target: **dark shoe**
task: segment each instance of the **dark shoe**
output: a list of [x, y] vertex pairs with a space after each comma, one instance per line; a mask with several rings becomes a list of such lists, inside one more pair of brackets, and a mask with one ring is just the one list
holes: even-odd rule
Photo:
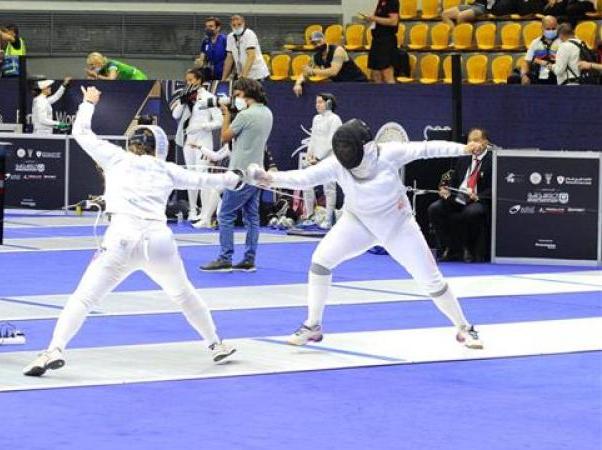
[[233, 268], [231, 262], [222, 259], [218, 259], [211, 262], [204, 266], [201, 266], [200, 269], [201, 271], [210, 272], [231, 272]]
[[251, 272], [255, 272], [256, 271], [256, 267], [254, 262], [252, 261], [244, 260], [239, 263], [232, 266], [232, 270], [237, 271]]
[[463, 261], [466, 263], [472, 263], [476, 260], [475, 259], [471, 251], [467, 249], [465, 249], [463, 255]]
[[445, 262], [460, 261], [460, 255], [451, 251], [449, 248], [446, 248], [442, 254], [438, 259], [439, 262]]

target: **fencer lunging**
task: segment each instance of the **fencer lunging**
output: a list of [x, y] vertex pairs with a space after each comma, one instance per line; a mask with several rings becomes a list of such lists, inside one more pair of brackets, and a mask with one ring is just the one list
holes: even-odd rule
[[[316, 110], [318, 114], [314, 117], [312, 123], [311, 134], [306, 157], [306, 167], [311, 167], [332, 154], [332, 138], [337, 129], [343, 124], [340, 118], [335, 112], [336, 108], [336, 99], [334, 95], [329, 93], [322, 93], [317, 95], [316, 100]], [[323, 189], [326, 202], [326, 218], [325, 223], [321, 224], [325, 228], [331, 228], [336, 204], [336, 182], [330, 182], [323, 185]], [[310, 218], [314, 213], [316, 198], [314, 187], [312, 187], [303, 191], [303, 198], [305, 206], [305, 214], [306, 218]]]
[[101, 93], [92, 87], [84, 90], [84, 102], [80, 105], [73, 129], [73, 137], [103, 170], [106, 180], [105, 195], [106, 209], [112, 218], [101, 247], [86, 270], [76, 290], [69, 299], [56, 324], [49, 347], [24, 369], [24, 375], [41, 376], [48, 369], [58, 369], [65, 364], [64, 349], [81, 327], [89, 311], [131, 273], [141, 270], [157, 283], [182, 310], [187, 320], [203, 338], [211, 350], [214, 361], [218, 362], [234, 353], [234, 348], [221, 342], [209, 310], [189, 280], [172, 234], [166, 224], [165, 207], [172, 189], [227, 188], [234, 189], [242, 186], [242, 176], [233, 172], [217, 174], [189, 171], [174, 164], [165, 162], [169, 146], [167, 137], [161, 128], [154, 126], [139, 126], [128, 139], [127, 151], [97, 137], [91, 130], [91, 122], [95, 107]]
[[289, 343], [302, 346], [310, 341], [322, 341], [322, 318], [332, 279], [332, 270], [341, 263], [363, 253], [375, 245], [382, 245], [396, 261], [403, 266], [433, 300], [437, 307], [457, 328], [457, 340], [470, 348], [483, 348], [478, 333], [466, 319], [459, 303], [439, 270], [428, 246], [412, 214], [405, 187], [399, 176], [399, 170], [406, 164], [418, 159], [459, 156], [471, 153], [477, 154], [485, 149], [478, 142], [465, 145], [442, 141], [432, 141], [404, 143], [392, 142], [377, 144], [372, 139], [372, 133], [365, 123], [355, 118], [342, 125], [333, 136], [332, 144], [334, 155], [305, 170], [269, 173], [257, 166], [249, 167], [247, 176], [259, 184], [291, 189], [303, 189], [337, 180], [346, 196], [342, 216], [319, 244], [312, 256], [308, 280], [308, 318], [289, 339]]

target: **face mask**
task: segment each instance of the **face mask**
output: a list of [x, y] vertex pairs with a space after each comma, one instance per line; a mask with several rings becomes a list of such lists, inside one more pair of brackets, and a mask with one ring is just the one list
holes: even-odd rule
[[320, 45], [319, 45], [315, 47], [315, 50], [319, 52], [323, 52], [327, 47], [327, 44], [325, 43]]
[[206, 29], [205, 32], [206, 36], [209, 37], [213, 37], [215, 35], [215, 31], [211, 29]]
[[552, 40], [556, 38], [557, 36], [557, 30], [544, 30], [544, 37], [548, 40]]
[[240, 111], [247, 109], [248, 106], [244, 99], [240, 97], [236, 97], [234, 101], [234, 105], [237, 110]]
[[236, 28], [233, 28], [233, 31], [234, 35], [240, 36], [243, 32], [244, 31], [244, 27], [240, 27]]

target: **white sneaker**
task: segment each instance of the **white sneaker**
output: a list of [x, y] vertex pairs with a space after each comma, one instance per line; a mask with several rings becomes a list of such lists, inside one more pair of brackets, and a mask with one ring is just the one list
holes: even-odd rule
[[472, 326], [461, 328], [458, 332], [456, 336], [456, 340], [461, 343], [468, 348], [473, 349], [483, 349], [484, 345], [480, 339], [477, 330]]
[[323, 338], [322, 329], [320, 325], [316, 325], [309, 327], [304, 324], [298, 328], [296, 332], [290, 336], [287, 340], [289, 344], [298, 346], [305, 345], [309, 342], [320, 342]]
[[65, 365], [65, 360], [63, 352], [60, 349], [56, 348], [51, 350], [47, 350], [39, 354], [37, 358], [30, 364], [23, 369], [23, 374], [29, 376], [41, 376], [49, 369], [53, 370], [61, 368]]
[[190, 211], [192, 212], [189, 212], [187, 219], [190, 222], [195, 222], [199, 220], [200, 218], [199, 214], [195, 212]]
[[208, 347], [212, 353], [213, 361], [217, 363], [220, 362], [231, 355], [236, 352], [235, 348], [229, 345], [219, 342], [221, 343], [215, 343]]
[[212, 228], [211, 224], [203, 220], [198, 220], [192, 224], [193, 227], [197, 229], [212, 229]]

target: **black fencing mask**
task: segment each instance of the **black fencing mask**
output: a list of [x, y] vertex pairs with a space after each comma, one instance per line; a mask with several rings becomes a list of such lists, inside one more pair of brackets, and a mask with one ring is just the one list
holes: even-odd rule
[[352, 169], [360, 165], [364, 156], [364, 145], [372, 140], [372, 134], [370, 129], [366, 123], [358, 119], [351, 119], [340, 126], [333, 136], [332, 143], [333, 152], [342, 166], [348, 169]]

